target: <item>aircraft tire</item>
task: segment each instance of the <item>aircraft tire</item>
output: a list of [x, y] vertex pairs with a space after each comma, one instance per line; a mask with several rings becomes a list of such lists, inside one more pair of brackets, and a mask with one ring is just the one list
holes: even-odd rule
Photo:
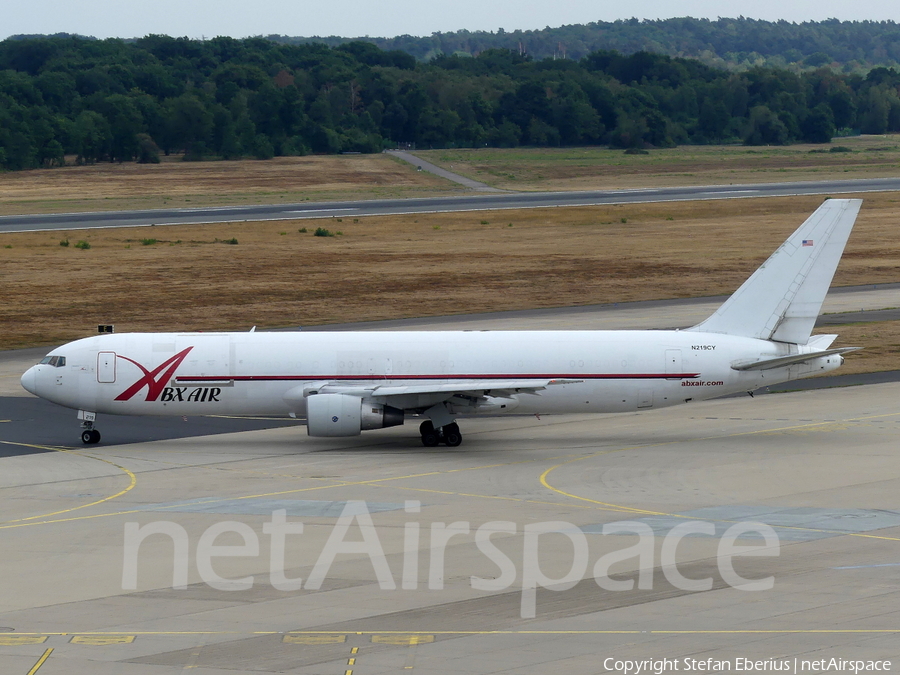
[[99, 442], [101, 437], [99, 431], [92, 429], [88, 429], [83, 431], [81, 435], [81, 439], [84, 444], [95, 444]]
[[456, 447], [460, 445], [462, 441], [462, 436], [459, 427], [456, 423], [452, 423], [442, 428], [444, 443], [449, 447]]
[[429, 432], [425, 433], [421, 435], [422, 442], [425, 447], [436, 447], [440, 442], [440, 436], [436, 430], [433, 429]]
[[420, 424], [419, 429], [419, 433], [424, 436], [427, 433], [434, 432], [434, 426], [432, 420], [425, 420]]

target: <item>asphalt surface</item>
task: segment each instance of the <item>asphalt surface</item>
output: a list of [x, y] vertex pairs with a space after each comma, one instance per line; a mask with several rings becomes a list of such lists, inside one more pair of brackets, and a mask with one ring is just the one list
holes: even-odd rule
[[408, 152], [397, 150], [388, 150], [387, 153], [417, 167], [419, 171], [423, 170], [474, 190], [488, 192], [506, 192], [490, 186], [482, 182], [468, 178], [442, 168]]
[[[74, 411], [33, 397], [0, 397], [0, 458], [17, 455], [51, 451], [47, 446], [60, 447], [83, 447], [80, 441], [81, 428]], [[149, 417], [105, 415], [97, 423], [102, 435], [101, 442], [110, 442], [116, 445], [221, 434], [281, 427], [299, 427], [296, 432], [305, 436], [305, 423], [287, 418], [201, 417]]]
[[900, 177], [850, 180], [663, 188], [653, 189], [537, 193], [470, 194], [465, 196], [412, 199], [395, 199], [336, 202], [306, 202], [291, 204], [87, 213], [24, 215], [0, 217], [0, 232], [82, 229], [269, 220], [290, 220], [329, 217], [361, 217], [365, 216], [528, 208], [542, 208], [675, 201], [684, 201], [807, 195], [828, 195], [886, 191], [900, 191]]

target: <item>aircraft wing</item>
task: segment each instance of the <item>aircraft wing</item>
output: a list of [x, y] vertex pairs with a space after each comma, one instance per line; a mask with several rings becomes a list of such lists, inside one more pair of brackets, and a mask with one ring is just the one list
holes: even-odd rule
[[374, 397], [388, 397], [424, 394], [445, 394], [449, 397], [455, 395], [482, 396], [489, 392], [495, 396], [508, 396], [514, 394], [534, 394], [548, 386], [577, 383], [581, 380], [565, 379], [475, 380], [454, 380], [429, 383], [369, 385], [358, 387], [340, 383], [329, 383], [319, 388], [319, 393], [336, 393]]

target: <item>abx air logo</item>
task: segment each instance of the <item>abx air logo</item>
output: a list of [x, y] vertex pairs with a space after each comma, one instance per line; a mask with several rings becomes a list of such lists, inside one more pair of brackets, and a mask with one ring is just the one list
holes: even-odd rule
[[147, 387], [147, 394], [146, 401], [156, 401], [159, 397], [179, 366], [193, 347], [191, 346], [176, 354], [162, 363], [151, 371], [147, 369], [135, 360], [121, 355], [116, 356], [136, 365], [143, 373], [142, 377], [115, 398], [116, 402], [129, 400], [143, 388]]

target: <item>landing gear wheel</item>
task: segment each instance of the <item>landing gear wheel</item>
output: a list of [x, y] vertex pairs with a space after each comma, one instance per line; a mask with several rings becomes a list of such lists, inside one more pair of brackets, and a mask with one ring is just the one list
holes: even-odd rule
[[422, 434], [421, 438], [422, 442], [425, 447], [436, 447], [440, 443], [441, 439], [437, 431], [432, 428], [432, 430]]
[[462, 441], [462, 436], [458, 426], [456, 423], [452, 423], [442, 428], [444, 442], [449, 447], [456, 447], [460, 445]]
[[95, 429], [85, 429], [81, 435], [81, 439], [84, 444], [95, 444], [99, 442], [101, 437], [99, 432]]
[[420, 435], [424, 436], [426, 434], [434, 431], [434, 426], [432, 420], [425, 420], [420, 424], [419, 431]]

